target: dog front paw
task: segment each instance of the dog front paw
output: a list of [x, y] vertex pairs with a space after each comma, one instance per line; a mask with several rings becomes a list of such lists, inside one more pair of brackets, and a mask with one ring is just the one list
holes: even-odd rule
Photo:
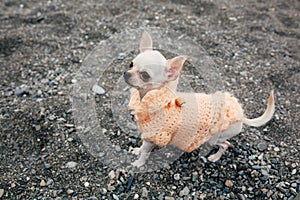
[[141, 153], [141, 148], [137, 147], [138, 148], [131, 148], [130, 147], [129, 152], [135, 155], [140, 155]]
[[132, 165], [139, 168], [140, 167], [144, 165], [145, 163], [146, 162], [141, 160], [137, 160], [132, 163], [130, 164]]

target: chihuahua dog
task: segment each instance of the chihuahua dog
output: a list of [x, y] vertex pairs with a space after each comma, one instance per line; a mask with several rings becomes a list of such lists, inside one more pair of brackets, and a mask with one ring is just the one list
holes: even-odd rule
[[156, 145], [162, 147], [168, 144], [171, 144], [187, 152], [191, 152], [206, 142], [212, 145], [218, 145], [219, 149], [216, 153], [208, 157], [211, 162], [215, 162], [219, 160], [228, 147], [232, 146], [227, 140], [241, 132], [243, 124], [256, 127], [262, 126], [272, 118], [275, 110], [275, 104], [273, 90], [269, 96], [267, 108], [263, 115], [254, 119], [249, 119], [244, 116], [242, 108], [237, 99], [225, 92], [217, 92], [213, 94], [193, 93], [181, 93], [176, 91], [180, 73], [184, 64], [188, 57], [186, 56], [178, 56], [168, 60], [158, 51], [153, 49], [153, 43], [151, 37], [147, 32], [143, 32], [140, 43], [140, 53], [133, 60], [130, 65], [130, 69], [123, 74], [125, 82], [133, 88], [129, 104], [129, 108], [137, 122], [143, 142], [141, 147], [132, 149], [133, 154], [140, 155], [139, 159], [131, 164], [137, 167], [144, 165], [152, 150]]

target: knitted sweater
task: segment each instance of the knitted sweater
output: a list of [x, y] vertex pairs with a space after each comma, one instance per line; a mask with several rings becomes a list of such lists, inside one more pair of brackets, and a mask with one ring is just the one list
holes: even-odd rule
[[151, 90], [145, 95], [141, 101], [137, 90], [132, 92], [129, 105], [129, 109], [134, 110], [138, 127], [142, 134], [141, 138], [146, 141], [152, 142], [160, 147], [171, 144], [187, 152], [191, 152], [207, 141], [213, 136], [227, 129], [230, 124], [242, 120], [243, 116], [243, 111], [236, 98], [232, 97], [229, 93], [217, 92], [213, 94], [209, 95], [201, 93], [180, 93], [174, 92], [167, 87], [156, 90]]

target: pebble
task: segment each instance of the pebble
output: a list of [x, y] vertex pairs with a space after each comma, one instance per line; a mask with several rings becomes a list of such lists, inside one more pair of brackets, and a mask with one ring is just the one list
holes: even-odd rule
[[98, 198], [94, 196], [90, 197], [86, 200], [98, 200]]
[[153, 180], [155, 180], [159, 178], [159, 175], [155, 173], [152, 177]]
[[68, 168], [74, 168], [79, 164], [73, 161], [71, 161], [67, 163], [66, 166]]
[[74, 193], [74, 190], [70, 189], [68, 189], [67, 191], [67, 195], [68, 193], [69, 195]]
[[295, 175], [297, 172], [296, 168], [295, 170], [294, 168], [291, 173], [293, 175]]
[[85, 187], [89, 187], [90, 183], [89, 185], [89, 182], [85, 182], [84, 185]]
[[139, 195], [137, 194], [135, 194], [133, 198], [134, 199], [139, 199]]
[[255, 165], [253, 165], [252, 168], [256, 170], [261, 169], [261, 166]]
[[269, 174], [266, 170], [262, 169], [261, 170], [261, 174], [265, 176], [268, 176]]
[[113, 194], [113, 199], [115, 200], [119, 200], [119, 197], [115, 194]]
[[232, 187], [233, 186], [233, 182], [231, 180], [227, 180], [226, 179], [225, 184], [227, 187]]
[[47, 180], [46, 185], [48, 186], [52, 184], [54, 182], [53, 179], [52, 180], [51, 178]]
[[167, 196], [166, 195], [164, 199], [167, 200], [175, 200], [174, 197]]
[[186, 181], [190, 180], [192, 178], [190, 177], [183, 177], [183, 180]]
[[95, 93], [100, 95], [105, 94], [105, 90], [101, 87], [99, 85], [95, 84], [92, 88], [92, 91]]
[[180, 174], [174, 174], [174, 180], [178, 180], [176, 181], [180, 180]]
[[45, 180], [41, 180], [40, 185], [42, 187], [46, 186], [46, 184]]
[[48, 163], [44, 164], [45, 169], [49, 170], [50, 168], [51, 170], [52, 165]]
[[35, 127], [36, 131], [40, 131], [41, 130], [41, 126], [40, 125], [36, 125]]
[[190, 191], [188, 187], [187, 186], [182, 190], [180, 191], [179, 195], [180, 197], [187, 196], [188, 195]]
[[19, 86], [15, 89], [15, 96], [16, 94], [19, 98], [20, 97], [24, 95], [28, 95], [29, 93], [28, 86], [24, 84], [23, 84]]
[[274, 151], [277, 152], [281, 151], [280, 150], [279, 147], [274, 147]]
[[0, 189], [0, 199], [4, 194], [4, 189]]
[[107, 189], [110, 191], [114, 191], [115, 189], [115, 187], [111, 185], [109, 185]]
[[142, 197], [148, 197], [148, 191], [146, 187], [143, 187], [142, 190]]
[[107, 193], [107, 189], [106, 188], [102, 188], [100, 192], [101, 192], [102, 195], [105, 195]]
[[261, 152], [266, 150], [267, 148], [267, 143], [266, 142], [263, 142], [259, 143], [257, 147], [260, 152], [261, 150]]
[[110, 179], [114, 179], [116, 176], [114, 171], [112, 171], [114, 170], [110, 171], [108, 175]]
[[268, 191], [268, 189], [264, 188], [260, 190], [264, 193], [267, 193]]

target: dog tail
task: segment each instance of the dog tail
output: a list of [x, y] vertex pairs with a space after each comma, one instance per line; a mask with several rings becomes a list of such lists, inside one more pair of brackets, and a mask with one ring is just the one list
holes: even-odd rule
[[263, 115], [257, 118], [252, 119], [248, 119], [244, 117], [242, 122], [250, 126], [258, 127], [263, 125], [267, 123], [272, 117], [275, 111], [275, 104], [274, 95], [274, 91], [272, 90], [268, 99], [268, 103], [267, 108]]

